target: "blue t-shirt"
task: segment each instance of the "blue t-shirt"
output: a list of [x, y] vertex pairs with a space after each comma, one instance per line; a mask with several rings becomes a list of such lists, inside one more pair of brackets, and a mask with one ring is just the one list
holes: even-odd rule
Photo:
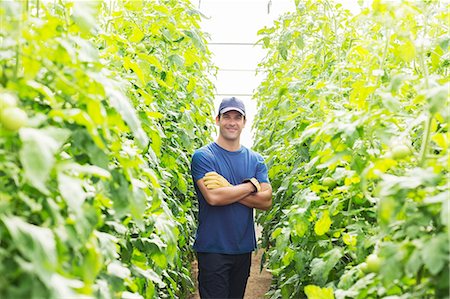
[[261, 155], [243, 146], [238, 151], [227, 151], [214, 142], [195, 151], [192, 158], [191, 171], [195, 188], [199, 202], [199, 213], [198, 217], [199, 221], [194, 248], [198, 252], [204, 252], [230, 254], [238, 254], [252, 252], [256, 247], [256, 243], [253, 214], [253, 208], [250, 208], [237, 202], [223, 206], [212, 206], [207, 203], [196, 183], [200, 179], [208, 172], [215, 171], [224, 177], [233, 185], [241, 184], [243, 180], [254, 177], [260, 182], [269, 183], [268, 179], [267, 168]]

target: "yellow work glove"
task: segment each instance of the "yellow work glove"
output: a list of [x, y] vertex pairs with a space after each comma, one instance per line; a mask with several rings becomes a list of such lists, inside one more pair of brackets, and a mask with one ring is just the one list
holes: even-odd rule
[[205, 184], [208, 189], [214, 189], [223, 187], [227, 187], [232, 186], [224, 177], [219, 174], [215, 172], [207, 172], [203, 178]]

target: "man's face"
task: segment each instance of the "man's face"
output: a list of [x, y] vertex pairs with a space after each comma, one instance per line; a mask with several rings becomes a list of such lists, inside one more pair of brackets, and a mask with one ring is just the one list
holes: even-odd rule
[[229, 140], [235, 140], [240, 138], [240, 135], [245, 125], [245, 119], [243, 115], [236, 111], [232, 110], [227, 112], [223, 114], [219, 117], [216, 117], [216, 125], [218, 125], [220, 134], [224, 139]]

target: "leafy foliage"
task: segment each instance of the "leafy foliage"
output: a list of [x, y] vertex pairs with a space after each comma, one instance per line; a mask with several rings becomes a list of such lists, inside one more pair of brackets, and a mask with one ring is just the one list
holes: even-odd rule
[[[257, 91], [258, 113], [255, 123], [256, 149], [267, 156], [270, 178], [274, 188], [274, 205], [271, 211], [258, 215], [258, 222], [264, 226], [263, 244], [268, 250], [266, 258], [274, 278], [270, 298], [380, 298], [449, 298], [449, 223], [448, 219], [449, 179], [449, 40], [448, 31], [449, 5], [433, 1], [375, 1], [355, 16], [330, 0], [317, 1], [296, 1], [296, 11], [282, 16], [273, 27], [260, 30], [261, 42], [269, 53], [261, 64], [261, 71], [268, 75]], [[370, 258], [371, 268], [367, 267], [366, 256], [377, 255]], [[378, 268], [373, 265], [373, 259], [380, 263]]]
[[6, 125], [6, 118], [0, 118], [0, 271], [1, 275], [0, 292], [2, 298], [59, 298], [85, 295], [101, 298], [131, 297], [136, 298], [183, 298], [193, 288], [190, 273], [192, 227], [195, 209], [192, 205], [193, 189], [189, 183], [189, 153], [210, 139], [202, 133], [211, 127], [212, 86], [206, 75], [214, 70], [209, 63], [209, 53], [198, 24], [200, 16], [187, 1], [70, 1], [47, 3], [28, 1], [3, 1], [0, 6], [1, 36], [0, 109], [14, 104], [27, 115], [26, 123], [13, 127]]

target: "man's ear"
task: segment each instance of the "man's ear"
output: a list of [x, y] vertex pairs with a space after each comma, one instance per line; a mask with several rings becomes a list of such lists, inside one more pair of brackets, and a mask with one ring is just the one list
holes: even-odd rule
[[219, 122], [220, 118], [218, 114], [215, 119], [216, 121], [216, 125], [219, 125]]

